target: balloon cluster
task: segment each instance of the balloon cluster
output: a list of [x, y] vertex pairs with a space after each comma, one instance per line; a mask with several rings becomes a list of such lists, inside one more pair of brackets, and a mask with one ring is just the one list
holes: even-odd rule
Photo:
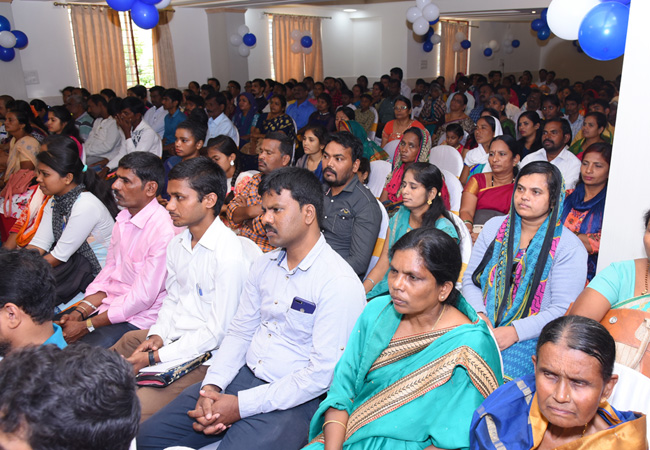
[[130, 11], [133, 22], [139, 27], [143, 29], [152, 29], [159, 23], [159, 15], [158, 10], [163, 9], [169, 6], [171, 0], [107, 0], [107, 4], [113, 9], [119, 11]]
[[231, 45], [238, 47], [238, 52], [240, 56], [244, 57], [248, 57], [250, 53], [250, 49], [255, 47], [257, 39], [255, 35], [251, 33], [249, 27], [244, 24], [239, 26], [237, 34], [233, 34], [229, 37]]
[[463, 32], [460, 31], [455, 34], [455, 41], [453, 45], [452, 46], [452, 50], [457, 53], [463, 50], [469, 49], [471, 47], [471, 43]]
[[514, 51], [514, 49], [519, 47], [520, 45], [520, 41], [514, 38], [513, 34], [508, 33], [504, 39], [502, 43], [503, 49], [506, 54], [512, 54]]
[[550, 37], [551, 31], [547, 20], [548, 8], [546, 8], [541, 11], [540, 18], [536, 19], [531, 22], [531, 26], [532, 30], [537, 32], [538, 39], [543, 41], [548, 39]]
[[564, 40], [579, 41], [575, 45], [578, 50], [597, 60], [612, 60], [624, 54], [629, 16], [629, 6], [630, 0], [552, 0], [548, 10], [548, 24], [553, 33]]
[[425, 40], [423, 44], [423, 50], [428, 53], [432, 51], [434, 46], [441, 42], [441, 36], [434, 33], [433, 27], [429, 29], [425, 35]]
[[24, 32], [17, 30], [11, 30], [10, 21], [5, 17], [0, 14], [0, 61], [10, 62], [15, 58], [15, 48], [21, 49], [27, 46], [28, 42], [28, 38]]
[[[416, 0], [416, 4], [408, 9], [406, 13], [406, 18], [408, 22], [412, 23], [413, 30], [416, 35], [423, 36], [427, 35], [431, 26], [435, 25], [439, 20], [440, 12], [438, 6], [432, 3], [432, 0]], [[431, 39], [431, 49], [433, 46], [433, 39]], [[432, 33], [430, 37], [434, 36]]]
[[291, 49], [292, 53], [297, 54], [302, 52], [304, 54], [310, 54], [313, 50], [312, 46], [313, 44], [313, 40], [309, 31], [305, 31], [293, 30], [290, 35], [292, 40]]
[[500, 51], [501, 47], [499, 43], [495, 40], [493, 39], [486, 43], [482, 46], [483, 52], [483, 54], [486, 58], [491, 59], [493, 58], [495, 53], [499, 51]]

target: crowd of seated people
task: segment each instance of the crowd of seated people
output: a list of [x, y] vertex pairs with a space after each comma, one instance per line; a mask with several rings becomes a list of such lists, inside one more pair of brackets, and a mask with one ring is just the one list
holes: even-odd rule
[[[528, 70], [518, 79], [494, 70], [488, 76], [459, 74], [450, 87], [442, 77], [408, 86], [399, 67], [372, 84], [362, 75], [350, 89], [341, 78], [229, 81], [223, 92], [218, 79], [189, 83], [188, 88], [132, 86], [122, 99], [108, 88], [94, 94], [80, 88], [64, 87], [61, 106], [0, 96], [0, 199], [1, 263], [7, 265], [0, 277], [0, 354], [21, 357], [23, 347], [46, 345], [107, 349], [122, 356], [138, 383], [140, 429], [135, 443], [138, 449], [198, 448], [219, 443], [221, 449], [539, 448], [647, 448], [645, 413], [620, 411], [607, 402], [618, 380], [614, 361], [650, 378], [649, 331], [643, 328], [650, 309], [650, 211], [645, 217], [646, 258], [615, 263], [596, 274], [614, 132], [617, 83], [597, 77], [585, 83], [556, 78], [554, 72], [540, 71], [538, 82]], [[463, 163], [456, 174], [432, 163], [441, 144]], [[367, 186], [373, 176], [386, 179], [375, 196]], [[634, 327], [639, 343], [633, 343], [621, 329]]]

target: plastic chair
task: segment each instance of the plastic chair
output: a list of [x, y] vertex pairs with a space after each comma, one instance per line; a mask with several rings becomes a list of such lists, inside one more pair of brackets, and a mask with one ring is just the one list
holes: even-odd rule
[[385, 185], [386, 178], [393, 168], [390, 162], [382, 160], [378, 160], [370, 162], [370, 174], [368, 180], [367, 187], [376, 198], [380, 197], [382, 191]]
[[473, 244], [471, 236], [466, 226], [457, 214], [450, 213], [451, 217], [460, 235], [461, 240], [459, 245], [461, 253], [461, 258], [462, 262], [460, 275], [456, 284], [456, 288], [460, 290], [462, 286], [462, 281], [464, 273], [470, 260]]
[[364, 278], [364, 280], [376, 265], [383, 250], [384, 245], [386, 245], [385, 241], [386, 233], [388, 228], [389, 222], [389, 217], [387, 212], [383, 204], [377, 200], [381, 209], [382, 219], [380, 228], [374, 249], [373, 250], [369, 265]]
[[455, 148], [447, 145], [439, 145], [431, 149], [429, 158], [429, 162], [435, 165], [440, 169], [444, 169], [452, 173], [457, 178], [460, 176], [463, 168], [463, 161], [461, 156]]
[[[613, 407], [621, 411], [630, 411], [641, 412], [647, 415], [650, 414], [650, 378], [628, 367], [615, 362], [614, 373], [618, 375], [619, 379], [613, 391], [608, 400]], [[649, 442], [650, 440], [650, 427], [648, 427], [647, 434]]]
[[388, 153], [389, 157], [388, 161], [392, 162], [397, 148], [399, 144], [400, 140], [396, 139], [397, 140], [390, 141], [382, 148]]
[[451, 212], [457, 215], [459, 214], [460, 207], [461, 203], [461, 199], [463, 191], [463, 187], [458, 178], [449, 171], [445, 169], [439, 168], [444, 177], [445, 183], [449, 192], [450, 198], [450, 202]]
[[368, 134], [368, 139], [372, 141], [375, 140], [377, 128], [378, 128], [378, 120], [379, 122], [377, 110], [373, 107], [368, 108], [373, 112], [374, 116], [374, 120], [369, 133]]

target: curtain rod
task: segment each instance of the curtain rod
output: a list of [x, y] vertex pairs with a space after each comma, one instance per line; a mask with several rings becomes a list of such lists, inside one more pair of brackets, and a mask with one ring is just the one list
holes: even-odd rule
[[[104, 3], [99, 3], [77, 2], [69, 2], [65, 3], [59, 2], [54, 2], [53, 5], [56, 6], [70, 7], [75, 6], [88, 6], [93, 7], [110, 8], [108, 4]], [[166, 11], [170, 11], [175, 12], [175, 10], [168, 7], [168, 8], [163, 9]]]
[[332, 19], [332, 17], [326, 16], [317, 16], [305, 15], [289, 14], [279, 13], [267, 12], [263, 12], [263, 14], [268, 16], [269, 15], [274, 16], [272, 15], [282, 16], [301, 17], [310, 18], [331, 19]]

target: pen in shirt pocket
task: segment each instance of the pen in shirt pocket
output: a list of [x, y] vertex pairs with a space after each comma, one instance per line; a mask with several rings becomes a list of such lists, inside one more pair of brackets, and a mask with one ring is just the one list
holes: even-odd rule
[[202, 297], [203, 296], [203, 292], [201, 287], [199, 283], [196, 283], [196, 287], [198, 295]]

